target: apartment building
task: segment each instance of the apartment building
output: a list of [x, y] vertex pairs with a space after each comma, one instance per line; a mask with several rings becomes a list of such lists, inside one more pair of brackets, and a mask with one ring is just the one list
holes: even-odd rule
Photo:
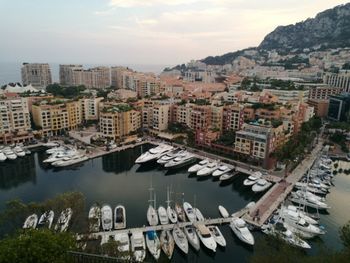
[[331, 96], [329, 101], [328, 118], [332, 120], [337, 121], [350, 122], [350, 93], [342, 93], [344, 94]]
[[211, 114], [211, 108], [206, 105], [192, 105], [192, 108], [190, 112], [190, 125], [189, 127], [193, 130], [204, 130], [211, 126], [211, 119], [212, 121]]
[[203, 70], [195, 71], [189, 70], [184, 73], [184, 78], [183, 76], [184, 81], [191, 82], [196, 82], [211, 83], [215, 83], [215, 79], [216, 75], [214, 72], [210, 71]]
[[315, 116], [319, 117], [323, 117], [322, 118], [327, 116], [329, 104], [329, 100], [327, 99], [309, 99], [308, 101], [308, 105], [314, 108]]
[[190, 117], [191, 107], [192, 109], [191, 104], [187, 103], [183, 104], [176, 104], [172, 105], [171, 110], [171, 120], [172, 122], [181, 124], [185, 126], [190, 127], [190, 121], [191, 121]]
[[342, 89], [341, 88], [329, 86], [328, 85], [326, 86], [321, 86], [311, 87], [309, 90], [309, 99], [320, 100], [325, 100], [329, 99], [329, 96], [334, 95], [340, 94], [342, 91]]
[[269, 93], [277, 97], [278, 97], [278, 101], [281, 103], [287, 103], [292, 101], [296, 101], [307, 102], [307, 101], [309, 97], [309, 90], [288, 90], [270, 89], [264, 89], [262, 92], [262, 94]]
[[212, 105], [211, 107], [210, 105], [211, 113], [211, 128], [216, 130], [220, 132], [221, 133], [222, 131], [223, 125], [223, 106], [216, 106]]
[[109, 105], [104, 105], [100, 113], [100, 132], [102, 136], [110, 140], [118, 141], [122, 140], [125, 136], [129, 135], [134, 132], [138, 131], [141, 127], [141, 113], [133, 109], [127, 104], [114, 104]]
[[111, 67], [111, 86], [118, 89], [122, 89], [123, 87], [123, 80], [124, 82], [123, 75], [126, 73], [131, 73], [134, 71], [126, 67], [122, 67], [118, 66], [116, 67]]
[[75, 86], [77, 82], [78, 83], [82, 83], [82, 79], [81, 77], [78, 82], [74, 78], [74, 70], [81, 71], [83, 70], [83, 65], [75, 64], [69, 64], [67, 65], [59, 65], [59, 80], [61, 85], [68, 86]]
[[339, 73], [331, 73], [329, 72], [325, 73], [323, 79], [324, 83], [330, 85], [330, 86], [340, 88], [342, 92], [346, 92], [350, 93], [350, 71], [342, 71]]
[[40, 87], [44, 88], [49, 85], [52, 84], [52, 79], [51, 72], [49, 64], [45, 63], [23, 63], [21, 70], [21, 72], [22, 82], [24, 86], [31, 85], [35, 87]]
[[88, 69], [83, 69], [82, 65], [60, 65], [60, 84], [65, 85], [78, 86], [83, 85], [87, 88], [95, 88], [99, 89], [103, 88], [110, 87], [111, 83], [110, 68], [108, 67], [96, 67]]
[[101, 101], [105, 98], [101, 97], [95, 97], [93, 98], [84, 98], [79, 100], [80, 105], [81, 109], [81, 118], [83, 121], [98, 120], [99, 118], [99, 110]]
[[164, 131], [168, 129], [169, 120], [170, 110], [170, 105], [155, 105], [153, 108], [152, 125], [152, 129], [156, 131]]
[[222, 125], [224, 131], [233, 131], [240, 130], [244, 122], [244, 106], [239, 104], [236, 104], [232, 105], [228, 105], [223, 107]]
[[31, 124], [28, 103], [26, 98], [14, 98], [16, 99], [0, 100], [0, 142], [5, 144], [10, 143], [27, 141], [33, 137], [31, 133]]

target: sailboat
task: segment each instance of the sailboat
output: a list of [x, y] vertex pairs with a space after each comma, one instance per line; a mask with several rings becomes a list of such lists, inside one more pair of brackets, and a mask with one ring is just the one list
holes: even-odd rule
[[160, 242], [163, 252], [167, 255], [168, 259], [172, 259], [170, 258], [172, 257], [175, 245], [175, 242], [170, 230], [163, 230], [161, 233], [160, 238]]
[[167, 206], [167, 215], [171, 223], [176, 224], [178, 220], [177, 215], [175, 211], [170, 205], [171, 201], [170, 200], [169, 194], [170, 196], [169, 189], [168, 187], [167, 190], [167, 202], [166, 200]]
[[[175, 210], [177, 214], [178, 220], [184, 222], [186, 221], [186, 215], [182, 205], [184, 202], [183, 197], [182, 200], [182, 204], [176, 203], [175, 206]], [[183, 196], [183, 193], [182, 194]]]
[[159, 224], [158, 216], [156, 208], [156, 198], [153, 194], [154, 189], [152, 185], [152, 176], [151, 179], [151, 185], [149, 189], [150, 193], [149, 206], [147, 212], [147, 218], [149, 225], [154, 226]]

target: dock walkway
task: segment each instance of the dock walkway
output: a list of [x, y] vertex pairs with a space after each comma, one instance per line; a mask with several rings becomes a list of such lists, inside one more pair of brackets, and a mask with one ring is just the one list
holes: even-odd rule
[[261, 227], [278, 207], [287, 197], [293, 189], [296, 182], [298, 182], [304, 175], [312, 166], [319, 155], [323, 147], [323, 141], [320, 141], [309, 155], [293, 170], [291, 174], [284, 179], [274, 185], [249, 211], [249, 213], [245, 214], [243, 218], [249, 223], [254, 225], [258, 227]]

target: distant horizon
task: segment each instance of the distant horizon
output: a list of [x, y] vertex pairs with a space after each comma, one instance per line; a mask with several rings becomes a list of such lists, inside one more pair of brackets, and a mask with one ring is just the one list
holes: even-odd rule
[[[199, 60], [209, 56], [216, 56], [250, 47], [255, 47], [259, 45], [265, 36], [279, 26], [293, 24], [314, 17], [318, 13], [341, 4], [346, 4], [341, 0], [319, 0], [316, 5], [313, 1], [289, 0], [282, 1], [272, 0], [259, 1], [255, 0], [248, 1], [238, 0], [176, 0], [172, 1], [160, 0], [113, 0], [39, 1], [1, 0], [3, 13], [1, 19], [0, 28], [4, 41], [0, 41], [0, 56], [2, 60], [17, 63], [17, 61], [39, 62], [47, 60], [58, 61], [77, 61], [73, 63], [89, 64], [78, 61], [93, 61], [93, 64], [148, 65], [166, 65], [173, 66], [193, 60]], [[14, 9], [19, 19], [14, 19]], [[124, 61], [119, 63], [114, 61]]]

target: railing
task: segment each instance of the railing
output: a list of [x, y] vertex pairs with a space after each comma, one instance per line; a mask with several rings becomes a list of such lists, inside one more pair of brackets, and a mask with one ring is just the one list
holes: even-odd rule
[[69, 261], [67, 262], [78, 263], [108, 263], [125, 262], [127, 261], [118, 258], [101, 255], [85, 253], [84, 252], [68, 251], [68, 257]]

